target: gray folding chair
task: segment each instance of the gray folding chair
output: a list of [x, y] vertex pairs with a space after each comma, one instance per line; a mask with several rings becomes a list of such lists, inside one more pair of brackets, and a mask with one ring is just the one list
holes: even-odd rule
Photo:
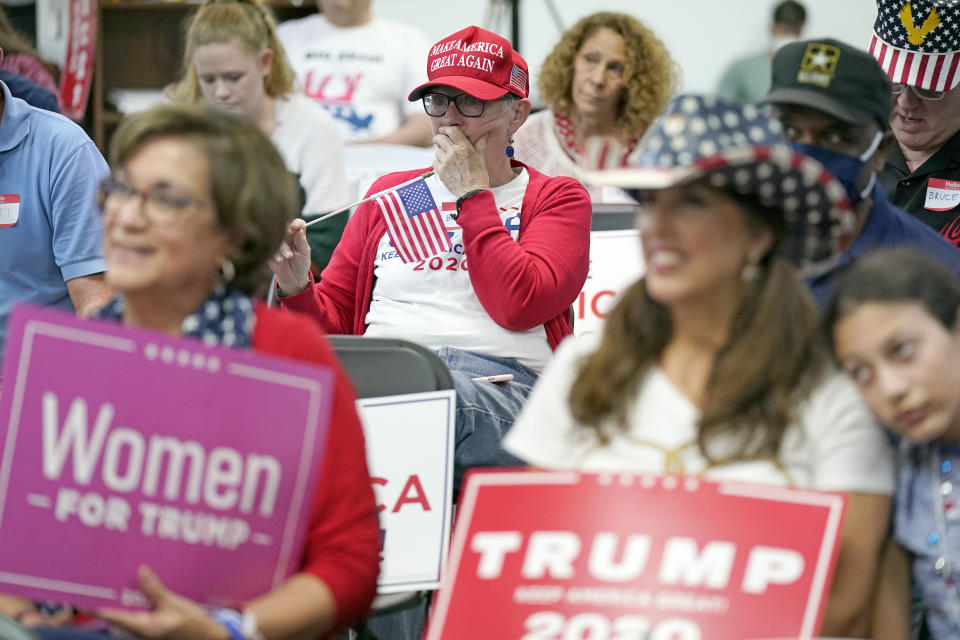
[[[418, 343], [401, 339], [330, 335], [329, 339], [344, 369], [352, 381], [358, 398], [364, 398], [453, 389], [454, 385], [449, 369], [434, 351]], [[420, 638], [430, 597], [430, 592], [414, 592], [405, 594], [378, 595], [370, 615], [355, 631], [359, 640], [402, 640]]]
[[593, 215], [591, 221], [591, 231], [601, 231], [631, 229], [636, 227], [636, 217], [639, 207], [631, 204], [610, 204], [594, 203], [593, 208]]
[[420, 344], [402, 339], [331, 335], [329, 339], [341, 363], [353, 382], [358, 397], [363, 398], [442, 390], [454, 388], [452, 377], [445, 363], [430, 349]]

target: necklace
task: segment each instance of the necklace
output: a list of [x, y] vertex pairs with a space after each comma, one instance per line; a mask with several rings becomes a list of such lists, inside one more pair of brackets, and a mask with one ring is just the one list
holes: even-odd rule
[[[583, 155], [584, 149], [582, 144], [577, 144], [572, 123], [569, 117], [558, 112], [554, 112], [554, 129], [561, 144], [561, 147], [569, 158], [576, 161]], [[622, 156], [621, 166], [625, 166], [627, 159], [636, 146], [639, 140], [638, 138], [633, 138], [627, 143], [627, 147]]]
[[[686, 442], [674, 447], [669, 447], [652, 440], [642, 438], [630, 433], [620, 433], [620, 435], [637, 447], [653, 449], [663, 455], [663, 468], [662, 473], [672, 475], [679, 475], [703, 477], [711, 470], [726, 466], [743, 463], [765, 462], [771, 465], [783, 478], [789, 487], [797, 486], [790, 472], [776, 456], [759, 456], [739, 458], [733, 457], [723, 458], [712, 461], [705, 460], [703, 468], [697, 471], [687, 468], [682, 455], [689, 450], [695, 450], [699, 447], [695, 441]], [[587, 458], [592, 454], [602, 449], [603, 445], [596, 443], [583, 451], [574, 467], [581, 467]]]

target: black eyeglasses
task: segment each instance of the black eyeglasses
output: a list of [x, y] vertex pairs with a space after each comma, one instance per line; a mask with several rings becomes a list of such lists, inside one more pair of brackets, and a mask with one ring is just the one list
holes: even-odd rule
[[905, 89], [909, 87], [917, 98], [929, 101], [939, 101], [943, 99], [947, 92], [944, 90], [934, 90], [924, 89], [902, 83], [894, 83], [892, 86], [892, 91], [893, 95], [900, 95]]
[[113, 176], [109, 176], [99, 186], [99, 204], [104, 213], [108, 213], [107, 207], [122, 206], [138, 196], [141, 200], [140, 212], [150, 224], [160, 227], [173, 225], [180, 220], [187, 209], [204, 206], [205, 202], [190, 195], [176, 192], [165, 186], [157, 186], [144, 193], [132, 185]]
[[440, 117], [446, 114], [452, 100], [460, 114], [466, 117], [478, 117], [482, 115], [487, 101], [479, 99], [464, 93], [453, 96], [437, 93], [427, 93], [422, 98], [423, 105], [427, 114], [434, 117]]

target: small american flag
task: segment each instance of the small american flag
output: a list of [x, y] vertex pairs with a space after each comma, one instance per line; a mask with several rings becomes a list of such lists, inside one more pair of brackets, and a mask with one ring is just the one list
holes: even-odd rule
[[452, 248], [452, 243], [446, 231], [442, 215], [424, 179], [419, 178], [392, 190], [377, 198], [376, 202], [384, 217], [391, 242], [404, 263], [414, 262], [427, 259]]
[[522, 93], [526, 93], [527, 74], [520, 66], [515, 64], [512, 68], [509, 83], [510, 86]]

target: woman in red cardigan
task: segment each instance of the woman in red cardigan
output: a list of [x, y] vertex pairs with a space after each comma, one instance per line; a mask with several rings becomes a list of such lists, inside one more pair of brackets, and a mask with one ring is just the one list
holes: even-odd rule
[[[353, 391], [321, 329], [308, 319], [266, 307], [250, 298], [256, 288], [265, 284], [265, 263], [283, 240], [287, 221], [298, 213], [298, 198], [293, 179], [268, 139], [253, 125], [197, 106], [167, 105], [129, 117], [118, 128], [111, 146], [113, 172], [101, 187], [108, 283], [119, 294], [98, 315], [132, 326], [200, 339], [206, 344], [248, 349], [329, 366], [337, 372], [331, 430], [313, 504], [301, 569], [278, 588], [245, 604], [243, 615], [226, 609], [209, 614], [200, 606], [167, 590], [153, 571], [143, 566], [138, 574], [141, 588], [154, 604], [152, 612], [104, 611], [97, 613], [130, 632], [143, 637], [207, 639], [318, 637], [354, 622], [365, 614], [375, 594], [379, 563], [379, 530]], [[61, 630], [50, 637], [66, 637]]]
[[[309, 252], [302, 220], [291, 223], [287, 243], [271, 264], [277, 277], [283, 306], [312, 315], [328, 332], [412, 339], [435, 349], [452, 370], [457, 393], [457, 441], [455, 459], [458, 479], [467, 466], [515, 464], [517, 460], [500, 449], [500, 441], [512, 425], [536, 379], [561, 339], [573, 332], [568, 312], [587, 276], [591, 203], [584, 187], [572, 178], [550, 178], [512, 159], [512, 136], [529, 116], [527, 65], [504, 38], [478, 27], [469, 27], [434, 44], [427, 61], [428, 82], [412, 90], [409, 100], [421, 100], [434, 128], [435, 173], [424, 182], [439, 210], [450, 244], [447, 250], [411, 258], [400, 246], [406, 241], [392, 235], [375, 200], [358, 208], [319, 283], [309, 276]], [[371, 194], [400, 185], [427, 171], [423, 169], [386, 175], [371, 186]], [[477, 382], [475, 377], [509, 374], [513, 380], [503, 383]]]

